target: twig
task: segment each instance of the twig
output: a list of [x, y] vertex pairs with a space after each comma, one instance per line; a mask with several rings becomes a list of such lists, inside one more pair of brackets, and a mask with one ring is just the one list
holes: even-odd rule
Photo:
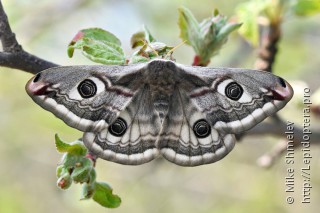
[[[265, 122], [261, 123], [256, 126], [252, 129], [246, 132], [246, 136], [251, 135], [257, 135], [261, 136], [262, 135], [271, 134], [274, 136], [278, 136], [282, 138], [273, 148], [270, 152], [265, 154], [258, 159], [258, 164], [264, 167], [268, 167], [272, 166], [276, 159], [281, 155], [287, 150], [287, 144], [288, 140], [282, 139], [286, 136], [285, 133], [287, 130], [287, 123], [282, 120], [271, 120], [271, 123]], [[297, 149], [296, 148], [301, 146], [301, 141], [304, 137], [303, 128], [296, 125], [292, 125], [294, 134], [294, 138], [292, 139], [293, 143], [293, 148]], [[315, 130], [310, 130], [312, 133], [308, 142], [311, 144], [320, 144], [320, 132]]]
[[278, 23], [273, 23], [267, 28], [269, 29], [262, 28], [261, 44], [260, 45], [258, 52], [258, 57], [255, 63], [255, 69], [262, 70], [270, 72], [272, 72], [272, 69], [278, 49], [277, 47], [279, 41], [281, 37], [281, 29], [279, 21]]
[[260, 167], [269, 168], [273, 165], [280, 156], [286, 151], [287, 147], [287, 141], [285, 140], [281, 140], [274, 146], [270, 152], [265, 154], [261, 156], [257, 159], [257, 163]]
[[0, 39], [2, 44], [3, 50], [0, 54], [0, 66], [8, 67], [17, 69], [21, 70], [35, 74], [47, 68], [59, 66], [57, 64], [47, 61], [29, 53], [23, 50], [23, 49], [16, 39], [15, 35], [12, 31], [9, 24], [7, 16], [3, 8], [1, 0], [0, 1]]
[[[264, 167], [271, 167], [278, 158], [287, 150], [288, 146], [288, 140], [284, 140], [287, 123], [283, 121], [277, 114], [272, 117], [272, 122], [268, 123], [264, 122], [259, 124], [251, 130], [246, 133], [246, 135], [254, 135], [273, 134], [271, 135], [282, 137], [282, 138], [273, 148], [270, 152], [263, 155], [257, 161], [258, 165]], [[263, 29], [261, 40], [261, 44], [258, 53], [258, 57], [255, 64], [255, 68], [261, 70], [272, 72], [273, 71], [273, 67], [278, 50], [277, 46], [279, 41], [281, 37], [281, 19], [277, 22], [272, 22], [268, 27], [268, 29]], [[293, 124], [294, 131], [293, 148], [297, 149], [296, 148], [301, 146], [301, 141], [304, 136], [303, 129]], [[309, 141], [310, 144], [320, 144], [320, 131], [313, 131]]]
[[[286, 131], [287, 125], [287, 123], [281, 119], [277, 120], [272, 119], [271, 122], [264, 122], [260, 123], [244, 134], [247, 135], [262, 135], [271, 134], [274, 136], [284, 137], [287, 130]], [[301, 145], [299, 140], [302, 140], [304, 134], [302, 128], [296, 125], [292, 125], [292, 126], [294, 130], [294, 147], [297, 147]], [[310, 137], [310, 143], [315, 144], [319, 144], [320, 142], [320, 132], [315, 130], [310, 130], [312, 133], [312, 137]], [[242, 135], [237, 135], [241, 138], [242, 138]]]

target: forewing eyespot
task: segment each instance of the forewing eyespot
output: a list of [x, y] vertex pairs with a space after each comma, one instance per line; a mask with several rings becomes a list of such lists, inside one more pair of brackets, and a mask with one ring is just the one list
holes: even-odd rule
[[89, 98], [93, 97], [96, 93], [97, 91], [97, 87], [95, 83], [91, 80], [89, 79], [87, 79], [83, 81], [78, 85], [78, 91], [82, 98]]
[[232, 82], [228, 84], [225, 88], [225, 95], [230, 99], [236, 101], [240, 99], [243, 93], [243, 89], [239, 84], [235, 82]]

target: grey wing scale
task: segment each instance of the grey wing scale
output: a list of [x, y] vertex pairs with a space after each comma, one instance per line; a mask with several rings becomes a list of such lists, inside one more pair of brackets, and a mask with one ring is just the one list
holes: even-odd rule
[[207, 120], [205, 114], [199, 111], [190, 100], [186, 92], [177, 88], [172, 96], [168, 115], [164, 118], [163, 128], [160, 134], [158, 145], [162, 155], [168, 160], [176, 164], [183, 166], [194, 166], [216, 162], [226, 156], [233, 148], [235, 144], [235, 139], [233, 134], [227, 134], [219, 132], [214, 128], [210, 126], [207, 130], [208, 132], [207, 136], [203, 138], [196, 136], [194, 130], [194, 126], [198, 121]]
[[123, 164], [132, 165], [139, 165], [150, 161], [157, 157], [159, 153], [155, 143], [159, 134], [161, 126], [159, 115], [154, 110], [151, 101], [150, 89], [146, 86], [136, 94], [131, 103], [125, 110], [121, 112], [118, 118], [126, 122], [127, 128], [123, 135], [118, 135], [112, 134], [110, 127], [99, 132], [86, 132], [84, 135], [83, 140], [85, 144], [92, 153], [101, 158], [107, 160]]

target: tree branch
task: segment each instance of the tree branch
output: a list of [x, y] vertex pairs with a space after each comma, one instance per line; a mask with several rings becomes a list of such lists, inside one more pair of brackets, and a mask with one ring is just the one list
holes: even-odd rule
[[59, 66], [57, 64], [47, 61], [29, 53], [23, 50], [23, 49], [16, 39], [15, 34], [13, 33], [9, 24], [7, 16], [3, 8], [1, 0], [0, 1], [0, 38], [2, 45], [3, 50], [0, 54], [0, 66], [8, 67], [17, 69], [25, 71], [31, 73], [35, 74], [47, 68]]
[[261, 43], [258, 52], [258, 57], [255, 63], [255, 69], [271, 72], [273, 71], [272, 68], [275, 61], [276, 55], [278, 51], [278, 47], [277, 47], [281, 37], [281, 29], [280, 22], [276, 22], [278, 23], [273, 23], [268, 26], [267, 29], [264, 27], [262, 28]]
[[[287, 130], [287, 122], [282, 120], [277, 114], [271, 117], [271, 123], [263, 122], [259, 124], [252, 129], [245, 133], [245, 135], [259, 135], [270, 134], [283, 138], [274, 146], [272, 150], [260, 157], [257, 161], [258, 165], [265, 167], [271, 167], [275, 162], [288, 148], [288, 141], [286, 137], [285, 131]], [[281, 29], [281, 19], [277, 22], [272, 22], [268, 27], [263, 29], [261, 39], [261, 43], [258, 52], [258, 57], [255, 63], [255, 69], [271, 72], [275, 61], [278, 50], [278, 44], [280, 40], [282, 32]], [[296, 125], [292, 125], [294, 131], [293, 148], [295, 149], [301, 146], [301, 141], [304, 135], [303, 128]], [[310, 134], [310, 139], [308, 142], [311, 144], [320, 144], [320, 131], [312, 131], [312, 137]], [[240, 139], [244, 134], [239, 136]]]

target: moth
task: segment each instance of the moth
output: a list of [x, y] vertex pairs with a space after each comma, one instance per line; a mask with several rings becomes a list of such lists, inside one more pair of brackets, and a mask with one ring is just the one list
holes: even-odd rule
[[158, 59], [143, 63], [130, 65], [112, 66], [105, 65], [56, 67], [45, 70], [34, 76], [26, 85], [26, 91], [35, 102], [45, 109], [51, 112], [70, 126], [84, 132], [83, 141], [89, 152], [95, 156], [106, 160], [128, 165], [137, 165], [146, 163], [160, 156], [178, 165], [185, 166], [194, 166], [216, 162], [225, 157], [235, 146], [235, 134], [248, 130], [284, 107], [293, 95], [292, 87], [283, 79], [268, 72], [254, 70], [230, 68], [212, 68], [187, 66], [166, 60]]

